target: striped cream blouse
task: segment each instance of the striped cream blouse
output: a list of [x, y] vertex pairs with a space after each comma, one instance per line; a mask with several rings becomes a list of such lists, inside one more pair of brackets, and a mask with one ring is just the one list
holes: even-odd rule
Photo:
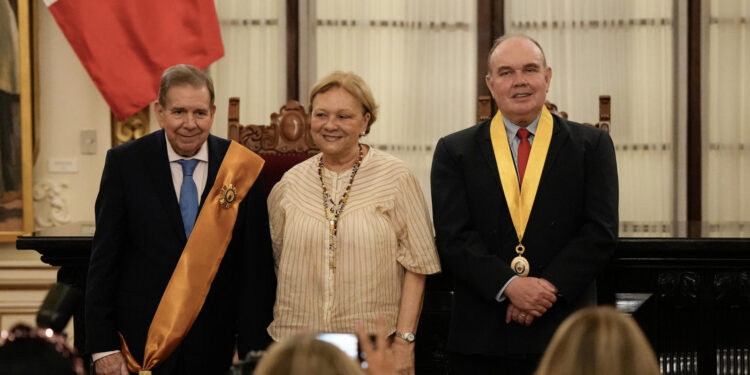
[[[354, 332], [356, 321], [364, 321], [369, 332], [375, 332], [376, 315], [384, 314], [389, 332], [395, 331], [405, 270], [421, 274], [432, 274], [441, 271], [435, 246], [432, 227], [424, 197], [414, 176], [402, 161], [384, 152], [370, 148], [353, 182], [348, 200], [339, 219], [335, 253], [329, 251], [329, 232], [323, 206], [322, 189], [317, 171], [320, 153], [290, 169], [274, 187], [268, 199], [271, 232], [278, 282], [274, 319], [268, 329], [270, 336], [279, 341], [306, 329], [316, 332]], [[350, 178], [350, 169], [339, 174], [326, 169], [323, 175], [332, 200], [337, 204]]]

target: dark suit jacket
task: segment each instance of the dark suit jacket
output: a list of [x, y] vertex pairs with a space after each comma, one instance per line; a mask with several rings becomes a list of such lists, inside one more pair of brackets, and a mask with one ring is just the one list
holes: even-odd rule
[[555, 305], [528, 327], [505, 322], [508, 300], [498, 304], [495, 296], [513, 274], [509, 266], [518, 242], [504, 196], [490, 137], [490, 120], [442, 138], [436, 146], [431, 175], [433, 210], [437, 244], [444, 270], [453, 275], [455, 293], [448, 344], [449, 350], [463, 354], [506, 355], [542, 352], [559, 323], [582, 303], [596, 276], [606, 265], [613, 255], [618, 229], [618, 183], [613, 143], [607, 133], [554, 116], [554, 125], [552, 139], [523, 241], [530, 264], [530, 276], [545, 278], [559, 289], [560, 297]]
[[[108, 351], [121, 348], [117, 332], [122, 333], [134, 357], [142, 364], [147, 332], [163, 293], [186, 243], [180, 210], [171, 176], [164, 132], [161, 130], [110, 150], [107, 155], [96, 205], [96, 227], [88, 274], [86, 297], [86, 346], [89, 353]], [[155, 370], [154, 374], [224, 373], [230, 365], [236, 341], [240, 356], [252, 349], [264, 349], [271, 340], [265, 329], [271, 321], [276, 287], [263, 181], [260, 175], [240, 205], [232, 239], [200, 313], [186, 337], [170, 358]], [[208, 136], [208, 178], [201, 200], [201, 207], [212, 186], [229, 144], [227, 140]]]

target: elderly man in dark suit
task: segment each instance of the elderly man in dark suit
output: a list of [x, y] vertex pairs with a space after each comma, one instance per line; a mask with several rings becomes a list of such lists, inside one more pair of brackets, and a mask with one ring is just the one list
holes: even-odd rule
[[618, 181], [613, 143], [606, 132], [551, 115], [544, 105], [552, 74], [539, 43], [526, 36], [506, 36], [496, 40], [488, 56], [489, 71], [485, 79], [499, 110], [494, 118], [442, 138], [436, 146], [431, 173], [433, 208], [438, 250], [445, 269], [454, 276], [455, 293], [448, 343], [454, 374], [531, 374], [553, 332], [565, 317], [577, 308], [595, 300], [594, 279], [612, 258], [618, 231]]
[[155, 110], [161, 130], [108, 151], [96, 205], [96, 225], [86, 290], [86, 350], [94, 355], [96, 374], [124, 374], [144, 370], [159, 374], [222, 374], [228, 370], [236, 347], [241, 357], [251, 349], [264, 349], [270, 341], [266, 329], [271, 320], [276, 287], [261, 170], [262, 160], [246, 148], [209, 134], [215, 112], [213, 84], [205, 73], [189, 65], [178, 65], [165, 70]]

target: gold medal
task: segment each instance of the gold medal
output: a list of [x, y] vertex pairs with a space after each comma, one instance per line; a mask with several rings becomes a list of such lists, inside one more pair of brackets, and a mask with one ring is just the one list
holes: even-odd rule
[[225, 184], [222, 188], [220, 195], [219, 204], [225, 208], [229, 208], [236, 199], [236, 193], [237, 195], [236, 189], [233, 184]]
[[528, 275], [530, 270], [530, 265], [527, 259], [523, 255], [525, 248], [522, 244], [518, 244], [516, 248], [517, 255], [511, 262], [511, 268], [515, 274], [521, 277], [524, 277]]

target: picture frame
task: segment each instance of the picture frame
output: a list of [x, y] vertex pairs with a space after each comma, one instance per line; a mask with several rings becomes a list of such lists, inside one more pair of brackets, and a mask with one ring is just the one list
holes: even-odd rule
[[34, 229], [32, 184], [33, 146], [34, 97], [32, 40], [33, 36], [33, 0], [0, 0], [0, 37], [7, 39], [0, 41], [0, 47], [8, 50], [0, 52], [0, 57], [8, 60], [0, 62], [0, 242], [14, 242], [18, 236], [30, 234]]

